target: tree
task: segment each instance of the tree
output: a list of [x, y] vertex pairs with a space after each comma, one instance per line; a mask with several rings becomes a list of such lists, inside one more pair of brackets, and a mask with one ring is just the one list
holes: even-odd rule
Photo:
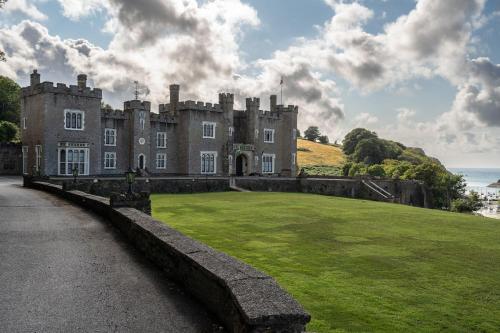
[[327, 144], [329, 143], [329, 139], [328, 136], [324, 135], [322, 135], [318, 137], [318, 141], [323, 144]]
[[378, 138], [370, 137], [372, 138], [363, 139], [357, 143], [354, 153], [351, 156], [352, 160], [359, 163], [364, 163], [369, 165], [376, 164], [380, 164], [385, 159], [384, 148], [381, 142]]
[[10, 142], [15, 140], [18, 134], [18, 127], [14, 124], [10, 122], [6, 121], [0, 121], [0, 142]]
[[297, 138], [301, 138], [301, 133], [299, 129], [296, 129], [296, 134]]
[[464, 213], [471, 213], [477, 211], [483, 207], [483, 204], [477, 192], [472, 191], [470, 194], [461, 198], [453, 200], [451, 206], [451, 211], [455, 212]]
[[0, 121], [3, 120], [11, 122], [15, 124], [19, 124], [20, 120], [20, 94], [21, 88], [17, 83], [10, 79], [6, 77], [0, 76]]
[[346, 155], [352, 155], [354, 152], [358, 144], [361, 140], [366, 139], [378, 138], [377, 133], [369, 131], [363, 128], [356, 128], [347, 134], [344, 139], [343, 144], [343, 150]]
[[318, 127], [316, 126], [311, 126], [304, 132], [304, 136], [307, 140], [312, 141], [316, 141], [320, 136], [321, 135]]
[[371, 176], [379, 177], [383, 177], [386, 176], [385, 171], [382, 165], [378, 164], [374, 165], [372, 165], [367, 168], [367, 174]]

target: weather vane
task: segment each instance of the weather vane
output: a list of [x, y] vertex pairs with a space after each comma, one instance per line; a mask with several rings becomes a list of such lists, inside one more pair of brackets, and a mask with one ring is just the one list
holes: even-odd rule
[[138, 100], [139, 92], [139, 86], [138, 88], [139, 83], [138, 81], [134, 81], [135, 87], [135, 100]]

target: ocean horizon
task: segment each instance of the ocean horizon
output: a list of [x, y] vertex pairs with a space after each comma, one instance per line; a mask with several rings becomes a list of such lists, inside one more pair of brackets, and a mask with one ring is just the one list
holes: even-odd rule
[[459, 174], [463, 175], [466, 181], [469, 188], [485, 188], [489, 185], [496, 182], [500, 179], [500, 168], [448, 168], [449, 171], [455, 174]]

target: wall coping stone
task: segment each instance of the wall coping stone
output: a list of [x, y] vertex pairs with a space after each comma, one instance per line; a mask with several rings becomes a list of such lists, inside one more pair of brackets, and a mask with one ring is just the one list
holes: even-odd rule
[[195, 240], [135, 209], [127, 207], [112, 208], [109, 199], [74, 190], [63, 191], [62, 186], [44, 182], [31, 181], [25, 178], [25, 186], [52, 193], [83, 207], [90, 209], [95, 213], [106, 218], [126, 236], [128, 240], [151, 260], [165, 271], [167, 275], [181, 285], [218, 317], [231, 332], [252, 333], [269, 332], [294, 333], [303, 332], [311, 317], [295, 299], [280, 287], [273, 278], [240, 261]]

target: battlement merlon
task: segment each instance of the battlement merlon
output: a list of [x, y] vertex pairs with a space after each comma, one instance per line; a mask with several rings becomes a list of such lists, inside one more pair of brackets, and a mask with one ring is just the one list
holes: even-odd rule
[[228, 106], [232, 107], [234, 104], [234, 94], [228, 93], [220, 93], [219, 96], [219, 104], [223, 106]]
[[125, 111], [119, 110], [105, 109], [101, 109], [101, 118], [112, 119], [126, 119], [126, 116], [124, 112]]
[[250, 111], [259, 111], [260, 105], [260, 100], [261, 99], [253, 97], [255, 98], [247, 98], [246, 101], [246, 110]]
[[276, 108], [276, 112], [280, 113], [281, 112], [289, 112], [298, 113], [299, 109], [299, 107], [295, 105], [290, 105], [286, 106], [282, 105], [277, 105]]
[[[186, 101], [180, 102], [177, 105], [177, 110], [179, 111], [194, 110], [198, 111], [217, 112], [222, 112], [223, 110], [221, 105], [219, 104], [206, 103], [198, 101], [198, 102], [190, 100]], [[164, 108], [168, 108], [168, 105], [165, 105]]]
[[124, 110], [141, 110], [150, 111], [151, 109], [151, 102], [147, 101], [133, 100], [128, 101], [124, 102]]
[[40, 75], [35, 69], [30, 76], [30, 86], [21, 89], [21, 93], [22, 97], [32, 96], [33, 95], [46, 93], [63, 94], [92, 98], [102, 99], [102, 90], [97, 88], [91, 89], [90, 87], [86, 87], [86, 75], [80, 74], [78, 77], [78, 85], [70, 85], [69, 87], [62, 83], [57, 83], [55, 87], [54, 84], [55, 83], [47, 81], [40, 83]]

